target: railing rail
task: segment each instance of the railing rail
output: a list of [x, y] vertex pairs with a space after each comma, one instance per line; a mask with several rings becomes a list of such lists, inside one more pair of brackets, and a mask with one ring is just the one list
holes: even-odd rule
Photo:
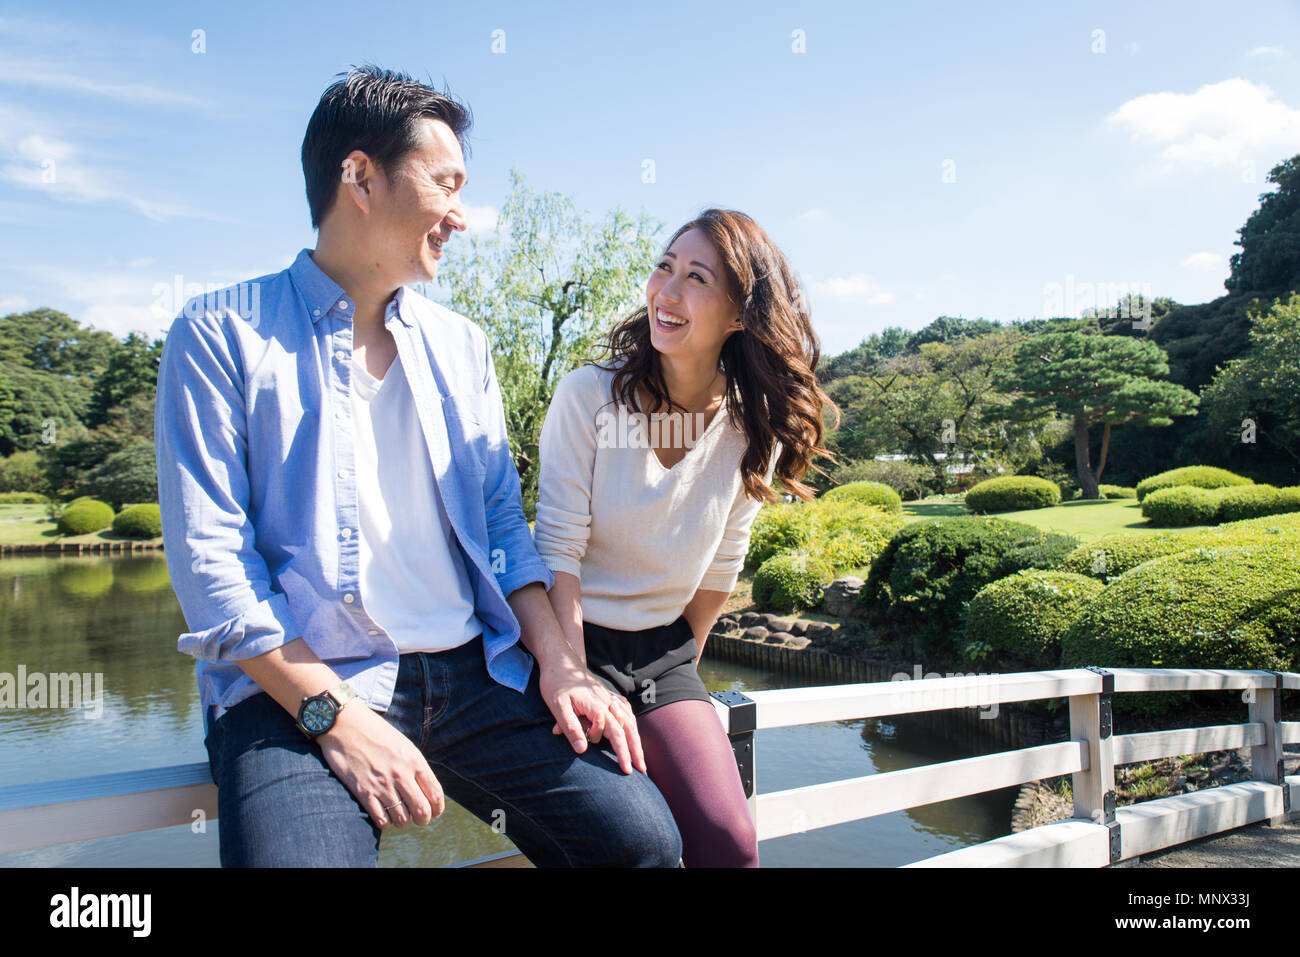
[[[921, 861], [909, 866], [989, 866], [1024, 865], [1101, 866], [1259, 820], [1276, 823], [1297, 817], [1300, 776], [1285, 776], [1282, 758], [1284, 744], [1300, 742], [1300, 722], [1281, 720], [1280, 691], [1300, 689], [1300, 673], [1250, 670], [1086, 668], [718, 694], [714, 703], [733, 743], [760, 841], [1060, 775], [1073, 776], [1074, 817]], [[1071, 735], [1065, 741], [759, 795], [753, 733], [766, 728], [1000, 704], [1047, 698], [1068, 698]], [[0, 853], [119, 835], [217, 818], [216, 790], [204, 763], [0, 788]], [[1115, 766], [1162, 757], [1250, 746], [1253, 780], [1119, 808], [1115, 805]], [[1245, 724], [1113, 735], [1112, 700], [1116, 693], [1240, 689], [1249, 709]], [[506, 852], [460, 866], [517, 866], [522, 856]]]

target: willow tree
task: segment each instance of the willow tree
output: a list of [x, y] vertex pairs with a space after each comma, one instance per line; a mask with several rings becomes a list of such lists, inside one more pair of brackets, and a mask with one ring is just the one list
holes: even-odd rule
[[449, 244], [441, 279], [450, 289], [450, 307], [479, 324], [489, 337], [506, 415], [511, 452], [519, 473], [525, 512], [532, 519], [537, 498], [538, 446], [542, 423], [559, 379], [597, 353], [596, 346], [610, 327], [644, 301], [644, 288], [658, 250], [655, 241], [661, 226], [643, 215], [637, 219], [617, 207], [601, 220], [587, 220], [568, 196], [556, 192], [537, 194], [525, 187], [523, 175], [513, 170], [511, 193], [499, 214], [494, 232], [470, 235]]
[[[1015, 398], [989, 412], [1013, 420], [1035, 420], [1047, 411], [1072, 418], [1077, 475], [1083, 499], [1097, 499], [1099, 482], [1105, 467], [1111, 429], [1119, 425], [1169, 426], [1173, 416], [1192, 414], [1196, 408], [1197, 396], [1181, 386], [1159, 377], [1169, 374], [1166, 354], [1152, 341], [1121, 336], [1103, 336], [1074, 331], [1034, 337], [1017, 346], [1009, 369], [1000, 370], [994, 379], [999, 389], [1016, 393]], [[1095, 472], [1091, 465], [1090, 432], [1095, 424], [1104, 427], [1099, 463]]]

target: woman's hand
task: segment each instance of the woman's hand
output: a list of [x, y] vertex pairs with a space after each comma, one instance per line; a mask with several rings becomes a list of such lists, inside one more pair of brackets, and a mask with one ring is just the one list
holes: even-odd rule
[[594, 744], [605, 738], [612, 748], [623, 772], [629, 775], [634, 767], [645, 774], [646, 766], [635, 718], [627, 701], [620, 695], [612, 694], [570, 655], [566, 664], [541, 669], [540, 688], [543, 698], [557, 721], [552, 733], [566, 735], [577, 754], [585, 751], [587, 742]]

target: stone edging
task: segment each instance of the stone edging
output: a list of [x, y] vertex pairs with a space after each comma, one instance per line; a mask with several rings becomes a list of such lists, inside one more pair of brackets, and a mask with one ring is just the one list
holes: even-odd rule
[[68, 543], [61, 542], [39, 543], [0, 543], [0, 556], [30, 554], [71, 554], [75, 555], [88, 554], [163, 550], [162, 540], [105, 540], [107, 541]]

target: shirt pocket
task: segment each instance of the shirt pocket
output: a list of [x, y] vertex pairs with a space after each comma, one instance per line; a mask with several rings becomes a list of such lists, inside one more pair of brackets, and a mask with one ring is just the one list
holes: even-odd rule
[[450, 460], [462, 471], [471, 475], [482, 476], [486, 473], [488, 405], [485, 395], [472, 393], [463, 393], [445, 396], [441, 402], [448, 433]]

